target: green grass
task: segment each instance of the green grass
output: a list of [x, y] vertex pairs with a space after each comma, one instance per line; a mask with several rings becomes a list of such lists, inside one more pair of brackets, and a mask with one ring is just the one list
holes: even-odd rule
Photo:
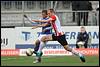
[[75, 56], [52, 56], [42, 57], [42, 62], [40, 63], [34, 64], [32, 63], [34, 59], [34, 57], [32, 56], [19, 56], [15, 57], [1, 57], [1, 66], [99, 66], [99, 56], [86, 56], [85, 59], [86, 57], [86, 62], [84, 63], [80, 61], [79, 57]]

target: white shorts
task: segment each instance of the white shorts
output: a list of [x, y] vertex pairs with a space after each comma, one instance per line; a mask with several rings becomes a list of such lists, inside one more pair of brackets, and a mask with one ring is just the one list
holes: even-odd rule
[[40, 34], [38, 38], [38, 40], [42, 41], [41, 40], [41, 38], [44, 36], [51, 35], [53, 34]]

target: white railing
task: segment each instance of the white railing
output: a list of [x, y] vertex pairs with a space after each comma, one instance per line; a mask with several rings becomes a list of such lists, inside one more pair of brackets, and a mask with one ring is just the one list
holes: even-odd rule
[[[24, 7], [24, 10], [41, 10], [41, 9], [56, 8], [56, 9], [70, 9], [71, 8], [71, 1], [1, 1], [1, 9], [2, 11], [19, 11], [19, 10], [23, 10], [23, 7]], [[57, 5], [57, 7], [55, 7]], [[23, 5], [25, 5], [23, 6]]]
[[[26, 19], [23, 19], [23, 14], [25, 14], [34, 19], [39, 19], [41, 14], [41, 11], [24, 11], [20, 10], [22, 11], [5, 11], [1, 12], [1, 25], [8, 24], [8, 25], [12, 25], [13, 24], [14, 26], [14, 23], [16, 27], [18, 25], [16, 24], [21, 24], [26, 26], [30, 26], [30, 24]], [[88, 18], [88, 25], [90, 26], [94, 26], [99, 25], [99, 11], [75, 11], [61, 10], [56, 10], [56, 12], [60, 20], [62, 25], [77, 25], [77, 19], [78, 21], [77, 17], [77, 13], [82, 12], [88, 12], [89, 13]], [[75, 12], [76, 13], [75, 22], [72, 21], [73, 17], [73, 12]], [[81, 22], [80, 22], [81, 24], [83, 23]], [[28, 24], [29, 24], [29, 25], [25, 25]]]
[[[51, 8], [55, 8], [56, 10], [56, 12], [60, 20], [62, 25], [77, 25], [77, 21], [80, 20], [76, 17], [78, 17], [78, 13], [81, 12], [89, 12], [88, 21], [88, 25], [92, 26], [93, 25], [99, 25], [99, 12], [97, 11], [72, 11], [71, 8], [71, 1], [1, 1], [1, 23], [2, 27], [4, 25], [8, 26], [7, 25], [23, 26], [30, 26], [30, 22], [29, 24], [28, 21], [25, 19], [24, 19], [23, 15], [25, 14], [34, 19], [38, 19], [42, 10], [45, 9]], [[71, 21], [73, 20], [73, 12], [74, 12], [76, 13], [75, 18], [75, 22]], [[81, 24], [82, 26], [82, 22], [80, 22]]]

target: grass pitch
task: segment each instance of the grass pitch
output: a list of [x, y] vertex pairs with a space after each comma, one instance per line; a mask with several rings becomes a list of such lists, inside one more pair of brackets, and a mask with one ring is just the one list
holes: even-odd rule
[[42, 62], [40, 63], [34, 64], [33, 61], [34, 60], [34, 56], [13, 56], [9, 57], [1, 57], [1, 66], [99, 66], [99, 56], [85, 56], [86, 60], [86, 62], [84, 63], [80, 61], [79, 57], [75, 56], [43, 56], [42, 58]]

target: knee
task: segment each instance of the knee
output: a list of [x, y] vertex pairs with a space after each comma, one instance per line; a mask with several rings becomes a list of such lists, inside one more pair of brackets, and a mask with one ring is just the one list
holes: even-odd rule
[[46, 37], [42, 37], [41, 40], [43, 42], [47, 41], [46, 40]]
[[40, 43], [40, 41], [38, 39], [35, 43], [35, 45], [41, 44]]
[[64, 46], [63, 46], [65, 50], [70, 51], [71, 53], [72, 49], [67, 45], [66, 45]]
[[68, 49], [69, 48], [68, 45], [62, 46], [65, 48], [63, 49]]

